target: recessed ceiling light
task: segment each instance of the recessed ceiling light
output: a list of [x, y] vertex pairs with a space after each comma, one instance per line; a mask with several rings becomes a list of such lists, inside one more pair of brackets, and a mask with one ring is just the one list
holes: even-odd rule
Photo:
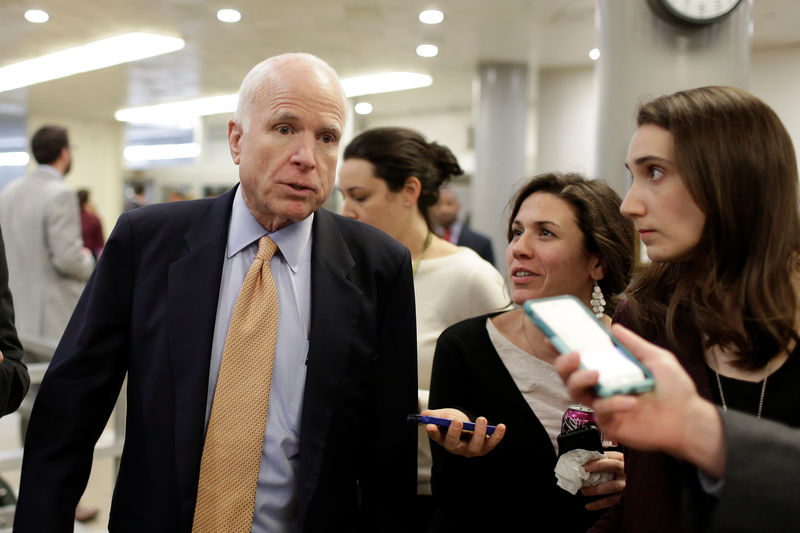
[[589, 51], [589, 57], [594, 61], [595, 61], [600, 57], [600, 53], [599, 49], [595, 48], [593, 48], [593, 49]]
[[[238, 99], [238, 94], [224, 95], [169, 103], [118, 110], [115, 114], [115, 119], [122, 122], [152, 124], [180, 124], [194, 117], [234, 112]], [[430, 86], [433, 81], [431, 76], [412, 72], [388, 72], [341, 79], [347, 98], [373, 94], [392, 92]]]
[[43, 23], [49, 21], [49, 14], [43, 10], [35, 9], [29, 9], [24, 14], [25, 19], [32, 23]]
[[222, 9], [218, 10], [217, 15], [218, 20], [223, 22], [230, 23], [234, 23], [240, 21], [242, 17], [240, 12], [234, 9], [228, 9]]
[[438, 24], [442, 22], [444, 18], [443, 12], [438, 10], [425, 10], [419, 13], [419, 19], [421, 23], [428, 24]]
[[0, 68], [0, 92], [6, 91], [72, 75], [172, 52], [182, 48], [186, 45], [181, 38], [154, 34], [134, 32], [113, 37], [56, 52], [32, 59], [8, 65]]
[[365, 102], [360, 102], [354, 105], [354, 111], [360, 115], [366, 115], [370, 114], [373, 110], [372, 104]]
[[0, 152], [0, 166], [6, 166], [15, 167], [26, 166], [30, 159], [28, 153], [24, 152]]
[[417, 56], [426, 57], [428, 58], [437, 56], [439, 51], [437, 46], [432, 44], [421, 44], [416, 49]]
[[184, 144], [141, 145], [130, 145], [124, 148], [123, 153], [125, 160], [132, 162], [175, 159], [192, 158], [197, 157], [201, 152], [201, 146], [197, 143], [186, 143]]

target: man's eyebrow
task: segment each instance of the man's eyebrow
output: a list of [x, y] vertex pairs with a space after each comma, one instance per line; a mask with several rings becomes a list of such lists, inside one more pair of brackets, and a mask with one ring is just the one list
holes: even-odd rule
[[338, 137], [342, 131], [342, 127], [338, 123], [332, 122], [328, 123], [322, 125], [322, 131], [325, 131], [335, 133]]
[[289, 111], [284, 110], [277, 112], [273, 119], [275, 121], [289, 121], [289, 122], [298, 120], [298, 115]]

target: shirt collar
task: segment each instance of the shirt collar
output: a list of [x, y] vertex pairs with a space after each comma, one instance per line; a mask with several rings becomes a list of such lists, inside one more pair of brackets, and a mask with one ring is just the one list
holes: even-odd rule
[[63, 174], [59, 172], [56, 168], [50, 165], [44, 164], [40, 164], [42, 165], [39, 165], [38, 169], [58, 178], [61, 179], [63, 178]]
[[227, 246], [227, 255], [229, 259], [265, 235], [269, 235], [277, 245], [281, 253], [292, 271], [296, 273], [300, 265], [304, 252], [308, 249], [314, 217], [313, 213], [302, 221], [294, 222], [275, 232], [269, 233], [259, 224], [247, 207], [243, 199], [241, 184], [235, 193], [229, 230]]

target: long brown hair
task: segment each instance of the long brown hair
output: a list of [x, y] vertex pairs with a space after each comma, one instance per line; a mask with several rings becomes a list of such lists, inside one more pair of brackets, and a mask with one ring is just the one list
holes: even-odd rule
[[772, 357], [798, 337], [794, 327], [797, 303], [792, 278], [797, 275], [800, 246], [800, 215], [798, 211], [798, 179], [796, 158], [789, 134], [774, 111], [762, 101], [745, 91], [737, 88], [713, 86], [677, 92], [645, 103], [638, 109], [637, 126], [651, 124], [666, 129], [672, 136], [677, 171], [695, 203], [706, 216], [705, 226], [690, 261], [648, 265], [634, 280], [629, 292], [631, 310], [638, 328], [651, 334], [662, 330], [676, 349], [676, 331], [682, 326], [695, 327], [702, 333], [705, 349], [718, 344], [738, 353], [737, 365], [743, 368], [763, 368]]
[[584, 246], [587, 252], [598, 256], [605, 272], [603, 279], [597, 281], [607, 300], [606, 311], [611, 316], [619, 300], [619, 296], [629, 284], [634, 266], [635, 260], [634, 248], [635, 234], [633, 223], [619, 212], [621, 200], [614, 190], [601, 180], [589, 180], [577, 173], [545, 173], [533, 177], [520, 188], [510, 202], [510, 215], [508, 219], [507, 236], [509, 243], [513, 236], [513, 222], [526, 198], [537, 192], [552, 194], [569, 204], [575, 215], [576, 222], [584, 237]]

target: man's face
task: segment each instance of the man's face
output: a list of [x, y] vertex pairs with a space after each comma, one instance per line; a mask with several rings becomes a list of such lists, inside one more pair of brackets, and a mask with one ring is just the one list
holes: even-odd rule
[[257, 221], [269, 231], [274, 231], [291, 223], [304, 219], [319, 208], [331, 194], [334, 184], [338, 151], [345, 115], [345, 104], [340, 90], [331, 75], [307, 64], [285, 64], [277, 67], [274, 75], [264, 80], [250, 108], [249, 126], [246, 132], [238, 120], [230, 120], [228, 126], [228, 138], [234, 163], [239, 165], [239, 175], [245, 203]]
[[66, 160], [66, 165], [62, 174], [65, 176], [71, 171], [72, 161], [72, 150], [70, 146], [68, 146], [63, 149], [65, 154]]
[[460, 209], [460, 205], [458, 199], [453, 191], [443, 188], [440, 192], [440, 199], [432, 208], [431, 214], [435, 223], [445, 227], [450, 227], [456, 221]]

